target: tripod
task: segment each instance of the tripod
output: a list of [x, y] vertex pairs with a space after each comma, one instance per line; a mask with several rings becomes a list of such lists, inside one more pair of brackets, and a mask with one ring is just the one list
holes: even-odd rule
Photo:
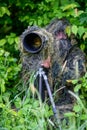
[[[35, 77], [36, 79], [38, 75], [39, 81], [38, 80], [39, 84], [39, 86], [38, 90], [39, 88], [39, 93], [42, 98], [42, 92], [43, 94], [42, 89], [42, 80], [44, 80], [47, 91], [49, 96], [52, 107], [54, 115], [55, 119], [56, 118], [58, 125], [60, 122], [58, 118], [58, 115], [55, 103], [54, 102], [54, 101], [50, 87], [50, 85], [49, 85], [47, 77], [42, 67], [41, 66], [37, 72], [36, 71]], [[59, 129], [61, 130], [61, 128]], [[59, 124], [59, 126], [60, 126], [60, 125]]]

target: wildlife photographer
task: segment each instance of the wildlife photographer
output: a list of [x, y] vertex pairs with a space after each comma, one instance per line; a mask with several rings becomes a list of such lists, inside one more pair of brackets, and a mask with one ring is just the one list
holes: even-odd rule
[[[23, 81], [26, 83], [29, 79], [33, 71], [34, 72], [35, 72], [42, 66], [46, 72], [50, 86], [52, 91], [66, 85], [67, 86], [68, 81], [73, 79], [77, 79], [82, 76], [83, 76], [86, 71], [85, 60], [85, 55], [80, 49], [78, 46], [78, 44], [73, 34], [71, 34], [70, 38], [66, 33], [66, 28], [69, 26], [71, 26], [69, 22], [65, 19], [57, 19], [57, 18], [53, 20], [52, 19], [51, 23], [44, 28], [40, 28], [36, 26], [29, 27], [22, 33], [21, 38], [21, 44], [20, 51], [21, 49], [22, 68], [22, 73]], [[61, 91], [64, 93], [66, 91]], [[43, 92], [45, 88], [43, 88]]]

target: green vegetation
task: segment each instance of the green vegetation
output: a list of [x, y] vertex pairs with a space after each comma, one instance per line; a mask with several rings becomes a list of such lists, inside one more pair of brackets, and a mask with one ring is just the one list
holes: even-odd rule
[[[42, 27], [48, 24], [52, 19], [56, 17], [61, 18], [65, 17], [69, 20], [72, 25], [72, 29], [68, 28], [67, 27], [66, 33], [70, 36], [71, 31], [75, 34], [79, 42], [78, 41], [78, 46], [85, 52], [87, 57], [87, 4], [86, 0], [57, 0], [59, 1], [53, 0], [37, 0], [39, 1], [33, 0], [1, 0], [0, 5], [0, 130], [48, 130], [48, 129], [52, 130], [56, 130], [59, 128], [55, 128], [55, 124], [51, 121], [50, 116], [54, 115], [53, 114], [51, 108], [46, 104], [41, 103], [40, 99], [36, 100], [34, 97], [30, 98], [32, 94], [31, 93], [28, 87], [27, 89], [22, 82], [20, 78], [21, 66], [20, 58], [19, 45], [19, 37], [24, 30], [25, 29], [30, 25], [37, 25]], [[65, 114], [65, 116], [69, 118], [69, 123], [67, 124], [65, 120], [62, 123], [62, 130], [87, 130], [87, 78], [87, 74], [86, 72], [85, 76], [80, 79], [80, 81], [74, 80], [73, 83], [75, 86], [74, 92], [75, 90], [76, 94], [80, 90], [80, 94], [78, 97], [75, 93], [70, 93], [76, 98], [77, 102], [73, 108], [73, 112]]]

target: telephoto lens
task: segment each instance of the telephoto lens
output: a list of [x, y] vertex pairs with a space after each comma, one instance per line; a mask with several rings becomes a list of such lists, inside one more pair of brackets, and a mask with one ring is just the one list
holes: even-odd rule
[[23, 40], [23, 45], [25, 49], [26, 50], [31, 53], [38, 53], [43, 47], [43, 40], [41, 36], [39, 34], [32, 32], [33, 33], [29, 33], [26, 35], [25, 36]]

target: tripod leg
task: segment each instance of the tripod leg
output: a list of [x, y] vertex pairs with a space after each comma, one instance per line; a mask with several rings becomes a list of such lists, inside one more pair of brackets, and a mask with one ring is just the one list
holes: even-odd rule
[[42, 75], [40, 73], [39, 78], [39, 93], [41, 97], [42, 94]]
[[39, 74], [39, 89], [38, 87], [39, 91], [39, 92], [42, 102], [44, 102], [45, 98], [45, 87], [43, 79], [42, 74]]
[[50, 100], [53, 108], [54, 115], [57, 116], [58, 116], [57, 113], [56, 107], [52, 96], [52, 91], [51, 93], [50, 87], [48, 82], [47, 77], [48, 76], [44, 75], [43, 76], [46, 86]]
[[59, 117], [58, 113], [59, 114], [57, 111], [54, 101], [52, 95], [52, 91], [51, 93], [50, 87], [48, 82], [47, 77], [44, 73], [43, 76], [46, 86], [48, 93], [52, 106], [54, 115], [58, 125], [59, 129], [59, 130], [63, 130], [61, 128], [60, 119], [57, 117]]

